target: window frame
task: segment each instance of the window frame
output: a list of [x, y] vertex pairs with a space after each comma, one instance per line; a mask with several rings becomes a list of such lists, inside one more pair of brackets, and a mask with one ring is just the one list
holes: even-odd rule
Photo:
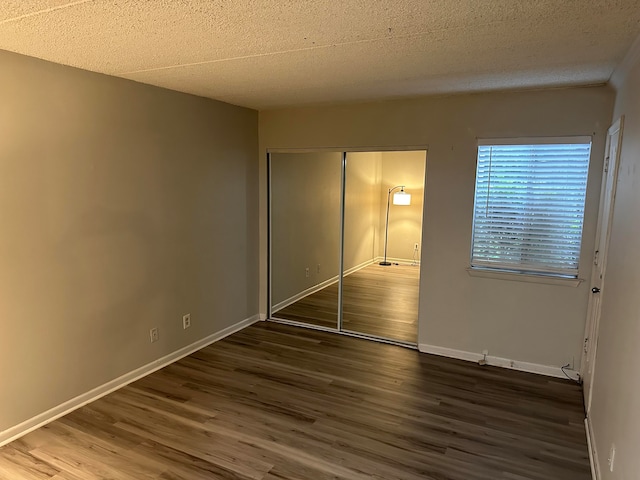
[[[593, 150], [593, 137], [588, 135], [580, 136], [534, 137], [492, 138], [478, 138], [476, 149], [476, 170], [474, 178], [474, 200], [472, 216], [472, 225], [469, 258], [469, 266], [466, 270], [470, 276], [551, 284], [577, 286], [583, 281], [580, 277], [582, 246], [584, 239], [585, 218], [590, 168]], [[476, 207], [478, 179], [479, 146], [499, 146], [554, 145], [561, 145], [575, 144], [580, 145], [589, 145], [589, 156], [587, 166], [587, 174], [585, 182], [584, 196], [585, 200], [582, 210], [582, 222], [580, 236], [580, 247], [578, 251], [576, 275], [541, 270], [537, 271], [519, 267], [514, 264], [512, 269], [505, 264], [493, 266], [487, 265], [473, 265], [474, 246], [476, 242]]]

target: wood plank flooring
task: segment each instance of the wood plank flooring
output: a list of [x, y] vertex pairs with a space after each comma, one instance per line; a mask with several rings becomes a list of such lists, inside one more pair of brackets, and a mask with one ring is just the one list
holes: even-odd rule
[[[395, 265], [383, 267], [377, 264], [373, 264], [346, 276], [344, 280], [343, 295], [343, 329], [413, 343], [417, 342], [418, 302], [419, 288], [419, 266]], [[274, 317], [332, 328], [337, 328], [338, 284], [333, 284], [275, 313]]]
[[78, 410], [0, 449], [0, 480], [71, 480], [116, 479], [209, 480], [213, 479], [262, 480], [304, 479], [507, 480], [589, 480], [590, 476], [580, 388], [571, 382], [427, 355], [410, 349], [262, 321]]

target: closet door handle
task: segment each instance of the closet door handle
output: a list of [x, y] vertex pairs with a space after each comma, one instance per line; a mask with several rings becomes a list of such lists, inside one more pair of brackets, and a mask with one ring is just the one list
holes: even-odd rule
[[593, 292], [591, 293], [600, 293], [601, 289], [600, 291], [600, 288], [596, 287], [593, 287], [591, 291]]

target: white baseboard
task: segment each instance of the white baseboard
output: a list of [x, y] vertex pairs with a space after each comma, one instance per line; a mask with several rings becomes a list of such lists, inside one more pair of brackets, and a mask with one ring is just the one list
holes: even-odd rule
[[[550, 366], [525, 362], [487, 355], [486, 360], [488, 365], [543, 375], [560, 378], [567, 378], [560, 367]], [[442, 347], [426, 344], [419, 344], [418, 347], [420, 352], [475, 362], [482, 360], [485, 356], [480, 353], [470, 352]], [[578, 372], [569, 369], [565, 369], [568, 375], [574, 380], [578, 379]]]
[[[373, 259], [372, 259], [361, 263], [361, 264], [355, 266], [348, 269], [344, 271], [344, 276], [347, 276], [360, 270], [374, 263]], [[337, 277], [336, 280], [337, 282]]]
[[219, 331], [180, 349], [121, 376], [33, 417], [0, 433], [0, 447], [13, 441], [24, 435], [53, 421], [124, 386], [152, 373], [211, 344], [247, 327], [259, 320], [259, 315], [255, 315]]
[[590, 417], [586, 417], [584, 421], [586, 433], [589, 455], [592, 477], [593, 480], [600, 480], [601, 478], [599, 463], [595, 439], [593, 433], [593, 428], [590, 421]]
[[[412, 259], [392, 257], [387, 257], [387, 261], [393, 263], [397, 263], [401, 265], [410, 265], [414, 264], [419, 267], [421, 261], [417, 260], [418, 261]], [[384, 260], [384, 256], [378, 256], [374, 261], [374, 263], [378, 263]]]
[[[272, 314], [294, 303], [327, 287], [338, 282], [340, 277], [337, 275], [318, 284], [306, 289], [283, 301], [272, 306]], [[373, 259], [364, 262], [344, 271], [344, 277], [374, 263]]]

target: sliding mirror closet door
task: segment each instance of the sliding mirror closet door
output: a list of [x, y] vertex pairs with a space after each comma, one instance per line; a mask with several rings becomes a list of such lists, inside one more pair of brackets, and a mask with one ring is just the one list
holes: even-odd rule
[[308, 325], [334, 329], [338, 329], [338, 284], [340, 269], [342, 170], [343, 153], [339, 152], [314, 152], [310, 153], [273, 153], [269, 155], [270, 173], [270, 264], [271, 318], [303, 323]]
[[413, 344], [417, 343], [418, 304], [420, 275], [419, 259], [422, 225], [426, 151], [390, 151], [386, 152], [350, 152], [346, 154], [344, 233], [344, 272], [342, 298], [342, 330], [375, 337]]

